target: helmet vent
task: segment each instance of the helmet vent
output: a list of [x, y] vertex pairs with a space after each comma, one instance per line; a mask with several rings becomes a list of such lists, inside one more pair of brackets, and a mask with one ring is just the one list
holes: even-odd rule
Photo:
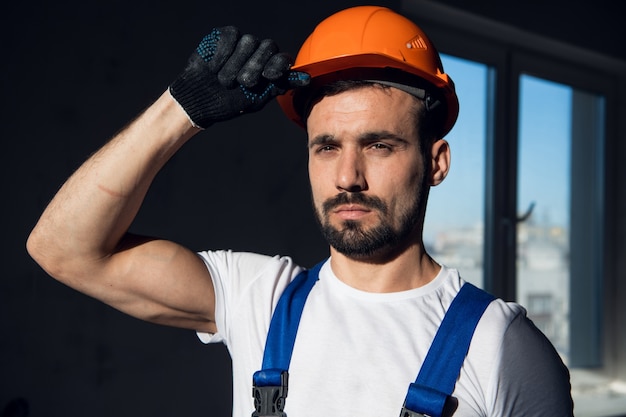
[[417, 35], [406, 43], [406, 47], [409, 49], [428, 49], [427, 46], [426, 42], [423, 40], [421, 36]]

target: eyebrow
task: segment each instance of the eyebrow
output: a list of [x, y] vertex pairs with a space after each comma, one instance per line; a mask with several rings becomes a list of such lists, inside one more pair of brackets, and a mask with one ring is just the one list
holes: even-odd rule
[[[367, 132], [363, 134], [358, 137], [358, 141], [361, 143], [368, 143], [373, 142], [384, 139], [389, 140], [404, 142], [406, 142], [406, 139], [391, 132], [386, 130], [377, 131]], [[317, 136], [310, 140], [308, 146], [311, 147], [318, 146], [331, 143], [336, 143], [337, 141], [335, 136], [330, 134], [323, 134]]]
[[309, 141], [308, 146], [309, 148], [335, 142], [335, 138], [334, 135], [324, 134], [323, 135], [319, 135], [315, 137]]

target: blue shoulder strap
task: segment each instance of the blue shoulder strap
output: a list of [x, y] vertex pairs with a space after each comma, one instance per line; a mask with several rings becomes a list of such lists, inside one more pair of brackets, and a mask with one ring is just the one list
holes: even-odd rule
[[272, 317], [265, 347], [262, 369], [288, 369], [302, 312], [309, 293], [319, 278], [319, 271], [325, 261], [315, 265], [312, 269], [302, 271], [287, 287], [281, 296]]
[[255, 406], [255, 410], [252, 414], [253, 417], [275, 416], [287, 417], [283, 411], [287, 394], [288, 382], [288, 371], [299, 323], [306, 299], [311, 290], [319, 278], [319, 271], [325, 261], [322, 261], [309, 270], [304, 270], [290, 283], [282, 294], [274, 311], [267, 336], [263, 360], [262, 369], [253, 374], [253, 394]]
[[[415, 417], [425, 415], [436, 417], [441, 417], [447, 397], [452, 393], [476, 326], [488, 304], [495, 298], [491, 295], [466, 282], [451, 304], [435, 337], [415, 382], [411, 384], [400, 417]], [[262, 368], [253, 375], [253, 394], [255, 405], [254, 417], [278, 416], [285, 417], [284, 409], [288, 387], [288, 370], [302, 311], [309, 293], [319, 278], [319, 271], [325, 260], [308, 271], [301, 272], [288, 286], [279, 300], [271, 320], [265, 347]]]
[[452, 393], [461, 368], [467, 354], [475, 328], [487, 307], [495, 297], [469, 283], [465, 283], [453, 300], [436, 334], [415, 382], [410, 385], [400, 417], [409, 417], [426, 415], [433, 417], [442, 417], [445, 404], [447, 399]]

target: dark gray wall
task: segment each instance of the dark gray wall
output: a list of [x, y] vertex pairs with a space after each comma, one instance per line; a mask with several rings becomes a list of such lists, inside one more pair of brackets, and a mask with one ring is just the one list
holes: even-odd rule
[[[81, 162], [168, 87], [203, 34], [213, 27], [232, 23], [261, 36], [274, 37], [284, 49], [293, 53], [319, 20], [337, 10], [359, 2], [347, 1], [293, 3], [281, 0], [217, 2], [183, 0], [169, 2], [112, 0], [105, 2], [69, 0], [54, 2], [36, 0], [27, 3], [5, 2], [0, 6], [1, 64], [1, 122], [2, 258], [4, 269], [0, 283], [0, 417], [3, 407], [17, 397], [28, 401], [31, 416], [61, 417], [88, 416], [226, 416], [230, 409], [230, 362], [223, 346], [203, 346], [192, 332], [155, 326], [125, 316], [52, 280], [27, 255], [24, 248], [26, 237], [54, 192]], [[132, 229], [178, 241], [193, 249], [226, 248], [289, 255], [308, 266], [327, 255], [326, 244], [320, 239], [310, 211], [303, 132], [283, 118], [275, 102], [261, 113], [217, 126], [198, 136], [174, 157], [157, 179]], [[482, 4], [492, 17], [516, 21], [516, 25], [577, 42], [605, 40], [605, 30], [592, 32], [579, 41], [578, 16], [570, 20], [545, 16], [543, 2], [510, 10], [495, 9]], [[384, 1], [377, 4], [399, 7], [400, 1]], [[541, 11], [541, 20], [529, 20], [527, 15], [536, 16]], [[477, 12], [481, 2], [471, 2]], [[624, 48], [608, 47], [609, 53]]]

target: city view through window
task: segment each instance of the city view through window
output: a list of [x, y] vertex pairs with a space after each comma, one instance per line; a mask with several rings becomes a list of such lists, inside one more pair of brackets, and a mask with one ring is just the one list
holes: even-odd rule
[[457, 268], [464, 279], [483, 288], [483, 273], [485, 174], [485, 165], [487, 94], [487, 67], [481, 64], [449, 56], [443, 54], [442, 58], [445, 72], [449, 74], [455, 83], [460, 103], [459, 117], [453, 130], [445, 137], [451, 148], [451, 167], [449, 175], [442, 184], [431, 188], [424, 229], [424, 241], [429, 251], [437, 261], [450, 267]]

